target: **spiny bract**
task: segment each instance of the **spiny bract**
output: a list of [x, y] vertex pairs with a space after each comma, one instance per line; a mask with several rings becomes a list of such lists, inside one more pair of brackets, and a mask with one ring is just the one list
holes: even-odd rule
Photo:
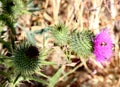
[[63, 24], [59, 24], [57, 25], [56, 25], [50, 28], [52, 34], [54, 38], [56, 43], [60, 45], [66, 45], [68, 40], [68, 28]]
[[24, 43], [20, 44], [20, 46], [16, 48], [15, 52], [14, 50], [13, 59], [13, 64], [16, 70], [16, 72], [20, 73], [22, 75], [29, 75], [33, 73], [34, 73], [34, 71], [38, 68], [39, 64], [39, 60], [38, 55], [39, 57], [39, 51], [37, 47], [27, 43]]
[[75, 32], [77, 31], [72, 32], [70, 41], [70, 45], [71, 49], [81, 57], [87, 58], [92, 52], [93, 51], [93, 47], [92, 36], [93, 36], [92, 32], [86, 30], [81, 32]]

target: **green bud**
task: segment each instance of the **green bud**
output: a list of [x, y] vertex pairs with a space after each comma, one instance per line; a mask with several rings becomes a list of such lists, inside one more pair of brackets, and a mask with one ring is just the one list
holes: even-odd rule
[[51, 30], [50, 28], [52, 34], [55, 41], [55, 43], [56, 43], [60, 45], [66, 45], [68, 40], [68, 29], [65, 25], [61, 24], [57, 24], [59, 25], [56, 25], [52, 27], [51, 26]]
[[71, 49], [81, 57], [87, 58], [93, 51], [93, 45], [92, 38], [93, 34], [89, 31], [85, 31], [79, 32], [74, 31], [74, 33], [73, 31], [70, 39], [70, 45]]

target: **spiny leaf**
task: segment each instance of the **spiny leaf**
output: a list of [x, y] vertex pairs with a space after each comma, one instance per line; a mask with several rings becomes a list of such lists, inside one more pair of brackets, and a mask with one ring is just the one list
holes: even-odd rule
[[49, 79], [49, 83], [48, 87], [55, 87], [55, 85], [57, 82], [62, 73], [63, 67], [61, 67], [52, 78]]
[[29, 79], [32, 80], [39, 82], [43, 84], [48, 85], [48, 82], [47, 81], [34, 76], [30, 76]]
[[14, 35], [16, 34], [16, 32], [14, 26], [14, 19], [10, 16], [7, 14], [1, 14], [0, 17], [0, 21], [2, 21], [2, 23], [3, 23], [9, 27]]

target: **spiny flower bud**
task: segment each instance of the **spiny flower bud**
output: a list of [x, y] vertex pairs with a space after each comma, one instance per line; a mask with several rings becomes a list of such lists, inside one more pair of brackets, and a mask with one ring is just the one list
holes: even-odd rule
[[74, 31], [71, 36], [70, 42], [70, 46], [72, 50], [76, 53], [78, 53], [76, 54], [82, 57], [86, 58], [92, 53], [93, 49], [93, 45], [92, 38], [93, 34], [89, 31], [85, 31], [79, 32]]
[[13, 64], [15, 68], [18, 73], [21, 73], [21, 75], [30, 75], [31, 74], [38, 68], [39, 64], [39, 60], [38, 55], [39, 57], [39, 51], [37, 47], [27, 43], [24, 43], [20, 44], [20, 46], [16, 48], [15, 52], [14, 50], [13, 59]]
[[68, 30], [66, 26], [62, 24], [57, 24], [59, 25], [56, 25], [50, 28], [52, 34], [54, 38], [56, 43], [60, 45], [66, 45], [68, 40]]

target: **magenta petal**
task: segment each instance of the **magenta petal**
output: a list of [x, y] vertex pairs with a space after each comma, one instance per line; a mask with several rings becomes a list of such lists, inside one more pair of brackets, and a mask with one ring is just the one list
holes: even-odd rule
[[105, 61], [109, 60], [112, 55], [112, 38], [111, 38], [109, 33], [107, 29], [105, 29], [101, 31], [100, 34], [97, 35], [94, 40], [94, 53], [96, 57], [96, 60], [103, 63]]

